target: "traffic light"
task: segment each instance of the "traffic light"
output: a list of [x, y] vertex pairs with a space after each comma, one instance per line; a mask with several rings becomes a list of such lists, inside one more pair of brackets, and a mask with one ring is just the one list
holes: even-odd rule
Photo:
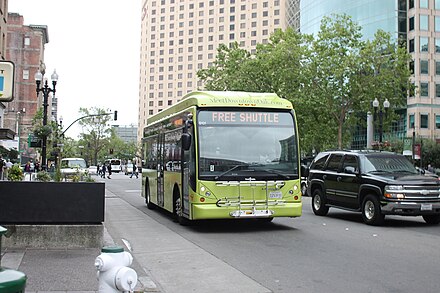
[[117, 111], [114, 111], [114, 121], [117, 121]]

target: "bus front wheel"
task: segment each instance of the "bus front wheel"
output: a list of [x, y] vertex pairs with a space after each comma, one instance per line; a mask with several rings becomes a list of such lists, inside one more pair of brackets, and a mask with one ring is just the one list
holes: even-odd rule
[[190, 221], [186, 218], [183, 215], [181, 200], [181, 198], [179, 192], [175, 190], [174, 193], [173, 197], [174, 199], [174, 211], [173, 215], [176, 222], [177, 222], [181, 225], [185, 226], [190, 225]]
[[[145, 194], [145, 199], [148, 210], [149, 209], [151, 210], [156, 208], [155, 204], [151, 202], [151, 198], [149, 185], [147, 183], [146, 185]], [[148, 180], [147, 178], [146, 180]]]

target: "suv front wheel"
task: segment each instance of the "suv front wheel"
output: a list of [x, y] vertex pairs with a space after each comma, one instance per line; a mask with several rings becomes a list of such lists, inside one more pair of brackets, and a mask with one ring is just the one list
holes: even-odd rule
[[381, 212], [380, 204], [378, 200], [375, 196], [370, 194], [365, 197], [362, 203], [362, 218], [364, 222], [365, 223], [369, 225], [381, 225], [384, 221], [384, 216]]
[[312, 197], [312, 209], [315, 215], [322, 216], [326, 216], [329, 210], [329, 206], [326, 206], [326, 202], [325, 198], [321, 189], [318, 188], [313, 190]]

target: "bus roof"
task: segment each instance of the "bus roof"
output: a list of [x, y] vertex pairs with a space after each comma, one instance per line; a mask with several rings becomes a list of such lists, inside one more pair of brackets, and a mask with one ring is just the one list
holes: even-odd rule
[[184, 96], [181, 101], [170, 107], [154, 115], [147, 119], [147, 125], [171, 116], [193, 106], [202, 107], [232, 107], [230, 106], [249, 108], [263, 108], [286, 109], [293, 109], [291, 102], [285, 99], [280, 97], [274, 93], [260, 93], [233, 91], [194, 91]]

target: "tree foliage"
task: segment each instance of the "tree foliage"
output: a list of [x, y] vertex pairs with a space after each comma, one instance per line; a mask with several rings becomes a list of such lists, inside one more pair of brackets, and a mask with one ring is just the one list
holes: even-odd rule
[[[284, 31], [278, 30], [273, 33], [268, 43], [258, 45], [254, 53], [239, 47], [237, 43], [220, 46], [213, 66], [199, 71], [197, 76], [204, 82], [206, 90], [234, 90], [260, 92], [274, 92], [292, 102], [297, 115], [301, 146], [305, 153], [333, 147], [343, 148], [350, 141], [354, 126], [364, 123], [365, 117], [358, 115], [372, 110], [371, 103], [374, 98], [381, 100], [388, 99], [393, 107], [398, 108], [405, 105], [406, 92], [410, 88], [408, 63], [411, 58], [404, 48], [395, 43], [390, 35], [382, 31], [378, 31], [373, 40], [363, 41], [360, 27], [348, 15], [334, 15], [323, 18], [319, 32], [316, 37], [299, 33], [290, 29]], [[389, 115], [390, 120], [396, 117]]]
[[109, 122], [112, 116], [105, 113], [110, 113], [110, 110], [96, 107], [92, 107], [89, 109], [80, 107], [79, 114], [85, 117], [78, 122], [82, 128], [82, 132], [80, 135], [80, 140], [79, 145], [82, 146], [83, 156], [87, 157], [89, 162], [97, 165], [99, 160], [103, 157], [103, 153], [108, 149], [110, 134], [111, 136], [111, 129]]

